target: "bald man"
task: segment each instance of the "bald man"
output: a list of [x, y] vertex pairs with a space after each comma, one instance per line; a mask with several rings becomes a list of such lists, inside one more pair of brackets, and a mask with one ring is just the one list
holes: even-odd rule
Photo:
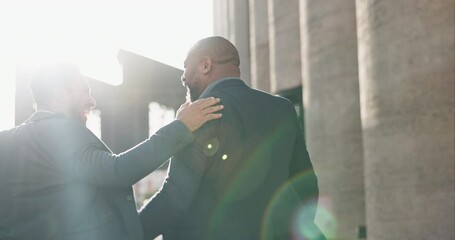
[[240, 62], [238, 52], [234, 45], [222, 37], [209, 37], [199, 41], [190, 50], [184, 63], [185, 69], [182, 80], [191, 101], [211, 96], [220, 98], [224, 106], [223, 118], [208, 123], [194, 133], [196, 140], [173, 158], [170, 165], [167, 179], [160, 191], [140, 213], [146, 239], [152, 239], [162, 233], [165, 240], [222, 240], [243, 239], [247, 240], [260, 239], [323, 239], [318, 229], [313, 223], [318, 197], [317, 179], [306, 149], [303, 135], [294, 107], [288, 100], [249, 88], [240, 78]]

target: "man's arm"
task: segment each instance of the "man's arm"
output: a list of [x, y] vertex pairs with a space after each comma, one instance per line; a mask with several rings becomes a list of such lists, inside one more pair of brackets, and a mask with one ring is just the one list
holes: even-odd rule
[[[214, 112], [221, 110], [222, 106], [213, 106], [220, 101], [214, 98], [210, 98], [197, 101], [191, 104], [184, 104], [177, 112], [176, 120], [161, 129], [148, 139], [123, 153], [117, 155], [112, 153], [89, 131], [80, 125], [68, 124], [59, 128], [55, 128], [50, 138], [52, 143], [46, 143], [54, 156], [54, 159], [59, 159], [69, 177], [82, 181], [86, 181], [98, 185], [105, 185], [123, 187], [129, 187], [163, 164], [167, 160], [194, 140], [194, 138], [191, 132], [197, 129], [206, 122], [221, 117], [221, 115]], [[42, 141], [47, 141], [45, 136]]]
[[326, 240], [325, 236], [314, 222], [315, 216], [317, 211], [319, 194], [318, 181], [307, 151], [304, 138], [302, 131], [299, 131], [295, 144], [291, 166], [291, 174], [293, 187], [300, 199], [302, 209], [298, 210], [299, 216], [299, 220], [304, 224], [299, 227], [304, 230], [312, 233], [311, 239], [316, 240]]
[[68, 161], [68, 170], [70, 171], [72, 178], [93, 183], [99, 185], [122, 186], [129, 187], [141, 179], [160, 166], [172, 156], [182, 149], [194, 140], [192, 133], [186, 127], [181, 121], [176, 120], [161, 129], [146, 140], [132, 148], [120, 154], [113, 154], [105, 149], [101, 144], [91, 144], [82, 147], [73, 154], [71, 161]]
[[[298, 132], [296, 138], [290, 168], [290, 180], [294, 191], [299, 198], [300, 202], [292, 212], [294, 214], [298, 214], [298, 218], [301, 224], [300, 227], [300, 231], [307, 231], [312, 233], [311, 239], [324, 240], [326, 239], [314, 221], [317, 209], [318, 198], [319, 196], [318, 181], [311, 161], [306, 147], [304, 135], [296, 114], [294, 110], [293, 113], [294, 124]], [[297, 216], [293, 216], [294, 219]], [[295, 226], [291, 224], [290, 226]]]
[[293, 154], [293, 158], [291, 162], [290, 169], [290, 179], [292, 182], [293, 187], [298, 196], [306, 211], [307, 216], [311, 216], [311, 219], [314, 219], [316, 212], [317, 203], [319, 194], [318, 183], [306, 146], [303, 134], [299, 127], [299, 132], [295, 144]]
[[304, 132], [300, 123], [296, 112], [291, 102], [288, 101], [287, 108], [289, 108], [287, 118], [287, 120], [296, 133], [296, 135], [293, 148], [292, 157], [289, 168], [289, 178], [288, 180], [291, 184], [292, 189], [294, 193], [298, 198], [300, 205], [304, 205], [306, 217], [307, 216], [311, 217], [311, 222], [315, 216], [319, 192], [317, 179], [305, 142]]
[[144, 231], [145, 239], [152, 239], [164, 232], [168, 229], [185, 214], [187, 209], [192, 203], [193, 199], [197, 192], [203, 175], [211, 161], [212, 154], [207, 151], [207, 144], [216, 133], [219, 128], [220, 120], [215, 120], [205, 125], [200, 129], [194, 133], [196, 140], [172, 159], [169, 167], [168, 176], [160, 191], [154, 196], [144, 208], [140, 210], [140, 216]]

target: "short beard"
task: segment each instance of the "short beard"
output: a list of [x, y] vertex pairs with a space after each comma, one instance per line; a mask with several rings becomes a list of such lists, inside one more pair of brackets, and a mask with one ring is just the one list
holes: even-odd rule
[[187, 89], [186, 98], [187, 102], [193, 102], [199, 99], [199, 98], [201, 94], [197, 89], [193, 88], [191, 88], [187, 87]]

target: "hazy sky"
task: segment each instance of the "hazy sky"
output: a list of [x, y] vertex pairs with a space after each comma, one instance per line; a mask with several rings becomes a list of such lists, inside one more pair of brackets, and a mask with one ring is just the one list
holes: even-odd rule
[[14, 69], [17, 64], [38, 64], [54, 59], [64, 58], [74, 60], [80, 64], [83, 72], [91, 77], [115, 84], [121, 83], [121, 69], [117, 62], [116, 55], [119, 48], [125, 49], [147, 57], [179, 68], [183, 68], [183, 61], [189, 47], [196, 41], [201, 38], [212, 35], [213, 27], [212, 0], [135, 0], [121, 1], [109, 0], [79, 0], [75, 1], [57, 0], [30, 0], [26, 1], [14, 0], [0, 0], [0, 130], [12, 127], [14, 123]]

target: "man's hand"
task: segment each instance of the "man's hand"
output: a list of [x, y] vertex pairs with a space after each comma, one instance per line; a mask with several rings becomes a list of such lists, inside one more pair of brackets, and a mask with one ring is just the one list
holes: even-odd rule
[[188, 128], [192, 132], [196, 130], [208, 121], [215, 119], [221, 118], [222, 114], [220, 113], [214, 113], [219, 111], [225, 107], [222, 105], [215, 105], [220, 102], [219, 98], [210, 97], [205, 99], [200, 99], [192, 103], [187, 102], [181, 105], [177, 111], [176, 118], [184, 123]]

